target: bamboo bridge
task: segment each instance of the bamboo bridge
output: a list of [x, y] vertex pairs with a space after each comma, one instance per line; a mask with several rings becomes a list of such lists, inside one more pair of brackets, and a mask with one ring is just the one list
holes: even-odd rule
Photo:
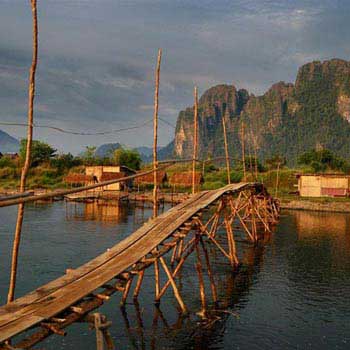
[[[61, 277], [12, 302], [0, 307], [0, 349], [28, 349], [52, 334], [65, 335], [65, 328], [74, 322], [92, 319], [90, 312], [98, 308], [116, 292], [121, 292], [121, 306], [125, 305], [129, 297], [136, 300], [142, 288], [143, 277], [146, 269], [153, 267], [155, 278], [155, 303], [159, 303], [166, 290], [171, 287], [182, 312], [186, 314], [187, 308], [176, 282], [176, 278], [187, 258], [193, 253], [197, 256], [197, 269], [199, 284], [199, 293], [202, 307], [201, 314], [204, 318], [206, 314], [205, 288], [203, 281], [202, 254], [209, 280], [213, 301], [217, 302], [217, 293], [207, 249], [208, 244], [215, 246], [235, 269], [240, 264], [236, 248], [236, 233], [242, 232], [248, 242], [255, 244], [273, 229], [278, 220], [279, 212], [278, 202], [269, 195], [261, 183], [239, 183], [228, 185], [217, 190], [205, 191], [195, 194], [187, 200], [155, 218], [150, 220], [124, 240], [89, 262], [74, 270], [70, 269]], [[160, 267], [167, 278], [166, 282], [161, 286]], [[21, 335], [15, 345], [13, 336]], [[7, 341], [12, 338], [11, 344]], [[30, 334], [25, 332], [31, 330]]]

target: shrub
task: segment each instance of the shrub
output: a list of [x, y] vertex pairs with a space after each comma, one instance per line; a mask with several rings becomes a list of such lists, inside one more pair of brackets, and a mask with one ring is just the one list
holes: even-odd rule
[[225, 183], [224, 183], [220, 181], [216, 181], [212, 182], [205, 182], [203, 186], [203, 189], [206, 190], [212, 190], [217, 189], [221, 187], [225, 186]]

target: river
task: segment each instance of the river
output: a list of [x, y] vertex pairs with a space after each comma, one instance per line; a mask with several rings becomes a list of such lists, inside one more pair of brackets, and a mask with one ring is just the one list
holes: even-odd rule
[[[190, 311], [188, 317], [182, 317], [170, 288], [163, 298], [159, 308], [154, 307], [154, 277], [152, 269], [147, 270], [138, 306], [128, 302], [124, 313], [119, 308], [120, 295], [114, 295], [100, 310], [112, 323], [110, 330], [116, 349], [349, 349], [350, 342], [350, 216], [345, 214], [308, 212], [304, 211], [284, 211], [277, 227], [269, 241], [256, 247], [240, 244], [242, 267], [238, 273], [233, 274], [228, 264], [218, 252], [211, 251], [220, 300], [219, 306], [213, 306], [208, 287], [207, 296], [210, 310], [215, 310], [217, 317], [209, 322], [202, 322], [196, 314], [200, 307], [196, 270], [192, 258], [186, 263], [180, 277], [180, 288], [186, 304]], [[98, 206], [94, 204], [66, 204], [62, 202], [42, 205], [27, 205], [26, 210], [21, 245], [16, 296], [20, 296], [65, 273], [66, 268], [75, 268], [117, 243], [139, 227], [151, 214], [151, 210], [138, 208], [131, 205], [117, 206]], [[1, 256], [0, 291], [1, 304], [5, 303], [9, 277], [10, 259], [17, 207], [0, 208], [0, 225], [1, 229], [0, 252]], [[96, 349], [95, 335], [84, 322], [70, 326], [66, 337], [52, 336], [36, 347], [42, 349], [87, 349]]]

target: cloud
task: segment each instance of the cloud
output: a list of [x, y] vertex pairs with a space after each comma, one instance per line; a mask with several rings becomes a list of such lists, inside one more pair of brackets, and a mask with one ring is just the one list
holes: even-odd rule
[[[39, 60], [37, 76], [37, 94], [35, 102], [35, 120], [65, 128], [91, 130], [100, 130], [131, 124], [152, 117], [153, 109], [154, 70], [158, 47], [163, 47], [160, 94], [160, 113], [163, 118], [175, 124], [178, 112], [193, 103], [193, 86], [198, 84], [200, 92], [217, 83], [233, 83], [239, 88], [245, 88], [256, 94], [264, 93], [272, 83], [282, 80], [294, 81], [299, 66], [311, 60], [335, 57], [346, 58], [350, 53], [349, 41], [350, 37], [350, 3], [344, 0], [193, 0], [47, 0], [39, 3]], [[21, 0], [2, 1], [1, 2], [0, 25], [0, 121], [24, 121], [26, 116], [28, 74], [31, 58], [31, 15], [28, 3]], [[120, 142], [131, 146], [150, 145], [152, 141], [152, 128], [146, 127], [142, 130], [105, 137], [73, 137], [58, 134], [49, 130], [36, 130], [36, 136], [53, 143], [55, 147], [68, 151], [79, 152], [83, 145], [100, 144], [106, 142]], [[165, 144], [170, 141], [174, 130], [160, 123], [160, 143]], [[23, 130], [16, 128], [7, 128], [16, 136], [23, 136]]]

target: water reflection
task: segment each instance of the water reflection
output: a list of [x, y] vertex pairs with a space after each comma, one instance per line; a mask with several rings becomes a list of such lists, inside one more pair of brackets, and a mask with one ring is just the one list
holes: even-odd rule
[[233, 318], [239, 320], [239, 308], [235, 309], [237, 304], [248, 295], [250, 288], [256, 278], [263, 260], [264, 246], [244, 246], [243, 263], [239, 271], [233, 272], [231, 267], [212, 246], [208, 249], [214, 273], [218, 296], [218, 303], [213, 303], [208, 279], [204, 272], [206, 288], [207, 318], [203, 319], [196, 314], [200, 310], [199, 289], [196, 279], [196, 275], [188, 275], [195, 261], [188, 261], [186, 270], [179, 274], [178, 283], [180, 292], [185, 298], [185, 303], [190, 311], [188, 315], [183, 315], [175, 304], [176, 311], [171, 307], [174, 303], [171, 294], [160, 305], [145, 309], [143, 303], [131, 305], [121, 309], [121, 313], [124, 324], [125, 333], [129, 341], [129, 346], [133, 349], [209, 349], [221, 348], [227, 321]]
[[[138, 304], [127, 304], [125, 309], [119, 309], [120, 295], [113, 296], [99, 311], [112, 321], [110, 331], [117, 349], [282, 349], [348, 349], [350, 341], [350, 214], [295, 212], [285, 212], [270, 240], [255, 248], [242, 242], [237, 244], [240, 260], [243, 264], [239, 272], [234, 274], [230, 266], [215, 247], [209, 245], [208, 250], [217, 288], [219, 303], [213, 304], [209, 281], [204, 270], [207, 307], [210, 318], [204, 321], [195, 313], [201, 309], [198, 282], [194, 258], [189, 258], [179, 276], [178, 283], [181, 294], [190, 312], [185, 318], [178, 311], [178, 306], [171, 289], [164, 294], [159, 308], [154, 307], [154, 271], [150, 268], [146, 272]], [[86, 262], [125, 238], [153, 214], [151, 209], [124, 205], [120, 206], [109, 205], [107, 209], [94, 203], [77, 204], [76, 214], [72, 209], [68, 214], [64, 202], [55, 202], [49, 205], [37, 207], [27, 206], [24, 225], [17, 293], [22, 295], [49, 281], [62, 275], [67, 267], [74, 268]], [[3, 239], [0, 244], [0, 254], [2, 265], [0, 277], [0, 296], [6, 301], [10, 255], [17, 208], [9, 207], [0, 212], [0, 219]], [[46, 349], [75, 349], [96, 350], [95, 334], [88, 331], [87, 325], [76, 323], [69, 328], [67, 337], [53, 336], [39, 347]]]
[[[124, 223], [127, 223], [130, 215], [132, 215], [134, 224], [142, 225], [148, 218], [150, 209], [142, 205], [137, 205], [137, 203], [132, 203], [109, 200], [107, 201], [100, 200], [98, 201], [93, 201], [84, 203], [76, 202], [66, 202], [66, 217], [67, 221], [95, 221], [103, 223], [107, 225], [112, 225]], [[164, 212], [165, 208], [159, 208], [159, 213]]]
[[107, 224], [111, 224], [126, 223], [128, 216], [128, 206], [122, 203], [109, 201], [109, 202], [98, 201], [94, 201], [89, 203], [82, 203], [66, 202], [66, 216], [67, 220], [99, 221]]
[[326, 236], [332, 235], [339, 236], [346, 236], [349, 231], [350, 225], [350, 220], [349, 216], [339, 213], [312, 212], [304, 211], [295, 211], [292, 216], [295, 218], [296, 226], [299, 238], [304, 238], [323, 235]]

